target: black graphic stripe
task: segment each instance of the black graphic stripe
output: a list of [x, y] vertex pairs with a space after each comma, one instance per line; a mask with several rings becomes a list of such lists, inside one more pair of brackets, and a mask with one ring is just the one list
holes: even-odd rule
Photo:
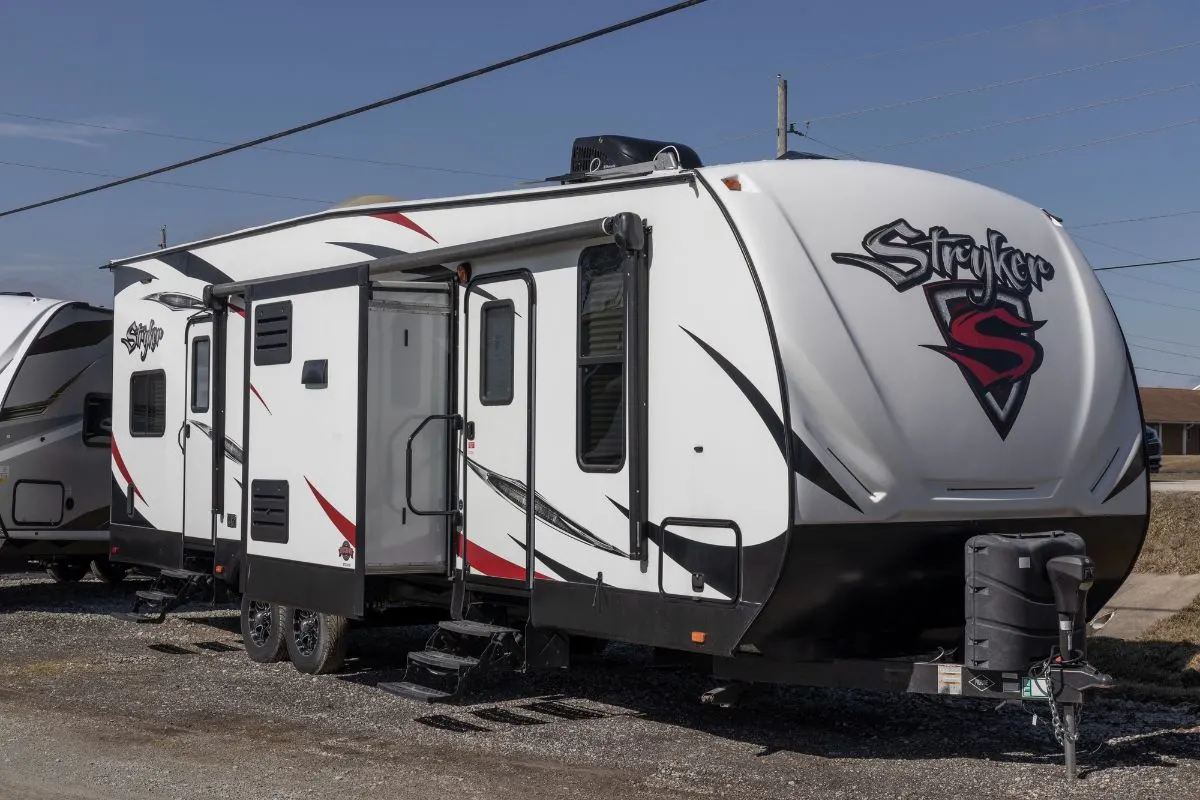
[[[241, 448], [227, 436], [224, 440], [224, 455], [239, 465], [243, 462], [243, 452]], [[194, 420], [189, 420], [190, 424], [200, 430], [211, 442], [213, 435], [213, 431], [207, 424]]]
[[690, 331], [680, 327], [724, 370], [757, 412], [774, 439], [782, 454], [786, 455], [785, 436], [789, 436], [791, 446], [797, 462], [795, 466], [796, 472], [834, 497], [857, 511], [862, 510], [837, 482], [829, 471], [817, 458], [813, 452], [795, 432], [789, 429], [771, 407], [769, 402], [745, 375], [716, 350]]
[[46, 333], [37, 338], [27, 352], [28, 356], [39, 355], [89, 347], [99, 344], [111, 336], [113, 329], [112, 320], [86, 320], [72, 323], [52, 332]]
[[82, 531], [107, 530], [109, 526], [110, 512], [110, 507], [106, 505], [99, 508], [86, 512], [59, 526], [57, 530], [71, 530]]
[[1102, 502], [1105, 503], [1112, 499], [1129, 486], [1142, 475], [1146, 468], [1145, 458], [1143, 454], [1141, 457], [1135, 457], [1120, 479], [1110, 492]]
[[[534, 516], [548, 526], [573, 539], [610, 554], [626, 558], [628, 554], [600, 538], [554, 508], [540, 495], [534, 491]], [[472, 459], [467, 458], [467, 464], [490, 488], [524, 514], [528, 490], [523, 482], [497, 473], [482, 466]]]
[[115, 268], [114, 273], [114, 295], [118, 294], [125, 289], [135, 284], [148, 284], [157, 278], [153, 275], [140, 269], [123, 266]]
[[[541, 551], [535, 548], [534, 553], [537, 560], [541, 562], [565, 581], [577, 583], [592, 583], [593, 579], [564, 565], [560, 562], [547, 556]], [[528, 548], [526, 544], [517, 539], [510, 534], [509, 538], [520, 547], [528, 553]]]
[[143, 300], [155, 302], [174, 310], [201, 309], [205, 307], [201, 299], [186, 294], [175, 292], [159, 292], [144, 296]]
[[181, 251], [158, 257], [162, 262], [185, 276], [199, 280], [207, 284], [219, 284], [233, 281], [227, 274], [210, 263], [192, 253], [185, 251]]
[[0, 422], [25, 417], [40, 415], [47, 410], [92, 366], [98, 362], [94, 361], [84, 367], [52, 393], [49, 397], [44, 400], [31, 403], [10, 406], [0, 410]]

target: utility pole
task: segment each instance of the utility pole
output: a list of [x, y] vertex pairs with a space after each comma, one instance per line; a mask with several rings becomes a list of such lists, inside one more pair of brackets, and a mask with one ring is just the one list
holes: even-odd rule
[[160, 236], [160, 241], [158, 247], [161, 249], [166, 248], [167, 243], [166, 234], [167, 228], [165, 225], [161, 227]]
[[777, 158], [783, 156], [788, 148], [787, 136], [788, 127], [787, 82], [780, 73], [777, 77]]

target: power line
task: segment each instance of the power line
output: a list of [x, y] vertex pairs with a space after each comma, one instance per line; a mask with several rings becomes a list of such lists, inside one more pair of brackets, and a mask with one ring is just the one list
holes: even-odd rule
[[1119, 252], [1120, 252], [1140, 258], [1144, 258], [1148, 259], [1152, 257], [1142, 253], [1130, 250], [1079, 234], [1073, 232], [1071, 236], [1073, 239], [1085, 241]]
[[219, 150], [83, 190], [0, 212], [0, 218], [80, 197], [200, 163], [274, 141], [441, 89], [561, 50], [701, 4], [708, 0], [684, 0], [670, 6], [532, 51], [403, 93]]
[[[482, 172], [453, 168], [395, 162], [273, 147], [259, 147], [254, 149], [294, 155], [384, 166], [486, 177], [521, 180], [527, 177]], [[232, 142], [176, 134], [99, 124], [71, 121], [12, 112], [0, 111], [0, 116], [93, 129], [205, 144], [222, 145], [232, 145]]]
[[1135, 94], [1054, 111], [1014, 118], [969, 128], [931, 135], [868, 148], [868, 151], [879, 151], [944, 139], [1004, 127], [1045, 119], [1132, 101], [1152, 96], [1196, 87], [1200, 85], [1200, 81], [1163, 88], [1150, 90]]
[[1069, 226], [1072, 230], [1108, 226], [1120, 224], [1133, 223], [1163, 219], [1180, 217], [1200, 214], [1200, 210], [1187, 211], [1154, 215], [1132, 218], [1105, 221], [1101, 222]]
[[1093, 268], [1093, 271], [1098, 272], [1121, 269], [1125, 269], [1142, 267], [1196, 262], [1200, 261], [1200, 257], [1155, 261], [1128, 264], [1114, 265]]
[[1105, 293], [1110, 297], [1115, 297], [1153, 305], [1181, 310], [1185, 310], [1200, 313], [1200, 308], [1181, 306], [1157, 301], [1147, 300], [1142, 298], [1110, 292]]
[[832, 114], [811, 118], [808, 122], [826, 121], [851, 117], [889, 110], [996, 89], [1089, 70], [1097, 68], [1165, 54], [1200, 45], [1200, 40], [1155, 50], [1122, 57], [1020, 78], [994, 82], [966, 89], [956, 90], [936, 95], [913, 99], [862, 109]]
[[[158, 180], [146, 180], [147, 183], [184, 188], [239, 194], [268, 198], [290, 200], [315, 204], [332, 205], [338, 201], [293, 196], [213, 186], [182, 183]], [[7, 161], [0, 161], [0, 165], [78, 175], [85, 175], [95, 177], [116, 178], [120, 176], [105, 173]]]
[[806, 73], [886, 55], [896, 55], [942, 44], [1018, 29], [1039, 23], [1074, 15], [1092, 12], [1126, 4], [1132, 0], [1115, 0], [1110, 2], [1083, 7], [1002, 26], [923, 42], [901, 48], [848, 57], [824, 62], [804, 68]]
[[788, 132], [792, 132], [802, 137], [808, 139], [837, 152], [855, 159], [859, 159], [859, 156], [836, 145], [834, 145], [812, 136], [806, 132], [802, 133], [793, 129]]
[[1135, 366], [1135, 369], [1157, 373], [1172, 375], [1195, 378], [1200, 378], [1200, 374], [1185, 373], [1172, 371], [1148, 368], [1147, 367]]
[[1165, 343], [1194, 348], [1200, 348], [1200, 344], [1187, 343], [1183, 342], [1139, 335], [1131, 335], [1133, 334], [1127, 336], [1127, 338], [1133, 338]]
[[1113, 277], [1119, 277], [1132, 280], [1136, 280], [1145, 283], [1152, 284], [1169, 288], [1179, 291], [1183, 291], [1191, 293], [1200, 294], [1200, 289], [1191, 288], [1130, 274], [1119, 273]]
[[1175, 352], [1170, 350], [1129, 343], [1128, 346], [1137, 349], [1161, 353], [1167, 354], [1190, 359], [1200, 360], [1200, 356]]
[[1064, 152], [1162, 132], [1200, 123], [1200, 117], [1164, 126], [1132, 132], [1115, 136], [1068, 145], [1041, 152], [1024, 155], [950, 171], [954, 175], [1018, 162], [1053, 155]]

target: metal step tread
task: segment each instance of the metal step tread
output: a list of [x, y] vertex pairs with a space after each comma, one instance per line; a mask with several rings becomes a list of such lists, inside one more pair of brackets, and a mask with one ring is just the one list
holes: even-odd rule
[[111, 612], [110, 616], [121, 621], [137, 623], [160, 623], [163, 621], [159, 614], [145, 614], [129, 612]]
[[473, 657], [457, 655], [452, 653], [434, 650], [425, 650], [423, 651], [411, 651], [408, 655], [408, 659], [434, 668], [459, 670], [479, 665], [479, 660]]
[[144, 600], [155, 602], [161, 602], [178, 599], [178, 594], [156, 590], [140, 590], [136, 592], [136, 596]]
[[517, 629], [471, 620], [445, 620], [438, 623], [439, 627], [450, 632], [471, 636], [490, 637], [496, 634], [506, 633], [514, 635], [520, 633]]
[[203, 578], [208, 577], [203, 573], [182, 569], [162, 569], [159, 574], [164, 577], [178, 579]]
[[378, 683], [377, 688], [388, 693], [416, 701], [431, 703], [450, 696], [450, 693], [405, 681], [397, 682]]

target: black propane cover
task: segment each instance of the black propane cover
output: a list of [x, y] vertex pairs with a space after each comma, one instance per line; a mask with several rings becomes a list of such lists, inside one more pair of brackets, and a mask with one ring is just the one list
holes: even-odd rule
[[[965, 570], [966, 574], [965, 601], [966, 617], [964, 662], [966, 666], [981, 669], [1025, 672], [1032, 665], [1049, 657], [1059, 641], [1058, 618], [1053, 591], [1046, 568], [1047, 560], [1059, 556], [1085, 554], [1085, 543], [1081, 537], [1071, 532], [1056, 531], [1036, 534], [984, 534], [969, 538], [966, 547]], [[1075, 641], [1083, 643], [1086, 620], [1080, 619]]]

